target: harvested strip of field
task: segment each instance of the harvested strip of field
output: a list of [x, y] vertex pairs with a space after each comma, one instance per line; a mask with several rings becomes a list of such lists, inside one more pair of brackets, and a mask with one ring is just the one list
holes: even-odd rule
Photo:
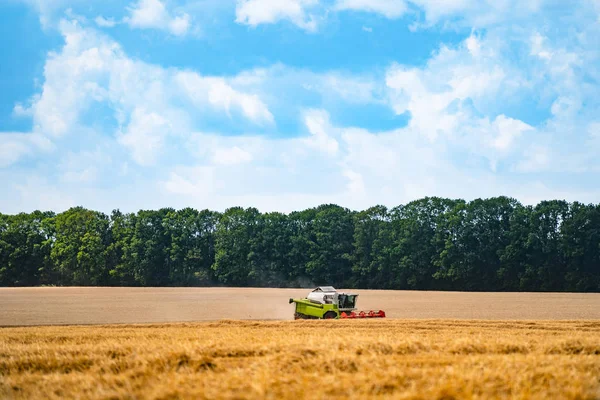
[[600, 321], [507, 321], [393, 320], [339, 321], [290, 321], [272, 322], [228, 321], [192, 324], [0, 328], [0, 397], [17, 399], [44, 398], [220, 398], [228, 399], [265, 398], [373, 398], [388, 397], [412, 399], [499, 398], [527, 398], [596, 399], [600, 397]]
[[[288, 304], [289, 297], [305, 297], [310, 289], [207, 288], [0, 288], [0, 326], [71, 324], [145, 323], [199, 321], [212, 321], [222, 319], [251, 320], [288, 320], [293, 318], [293, 305]], [[500, 320], [512, 319], [551, 320], [600, 319], [600, 294], [546, 293], [481, 293], [357, 290], [359, 309], [385, 310], [389, 318], [495, 319]]]

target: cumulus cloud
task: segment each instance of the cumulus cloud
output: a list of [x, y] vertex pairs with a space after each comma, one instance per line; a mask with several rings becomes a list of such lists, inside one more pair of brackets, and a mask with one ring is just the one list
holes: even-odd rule
[[[130, 58], [114, 40], [70, 22], [61, 26], [66, 46], [49, 56], [45, 69], [45, 81], [41, 93], [22, 109], [33, 117], [34, 133], [59, 142], [89, 134], [89, 111], [98, 105], [107, 108], [114, 126], [98, 128], [98, 134], [109, 139], [131, 158], [129, 192], [138, 194], [132, 209], [168, 205], [220, 209], [235, 205], [252, 205], [264, 210], [289, 211], [331, 201], [357, 209], [379, 203], [394, 205], [429, 195], [466, 198], [512, 195], [527, 203], [553, 197], [596, 202], [600, 195], [598, 189], [572, 188], [542, 172], [559, 171], [564, 174], [597, 173], [599, 144], [598, 58], [593, 24], [581, 23], [578, 32], [524, 24], [493, 28], [504, 18], [536, 13], [544, 4], [528, 4], [524, 10], [511, 10], [512, 1], [495, 3], [455, 0], [433, 7], [435, 2], [416, 0], [407, 3], [425, 10], [424, 24], [468, 24], [485, 27], [456, 45], [441, 45], [422, 66], [397, 63], [387, 66], [384, 73], [316, 72], [278, 65], [246, 71], [230, 77], [205, 76], [195, 71], [161, 67]], [[304, 28], [323, 10], [321, 3], [300, 1], [274, 2], [251, 0], [237, 2], [238, 22], [254, 26], [284, 19]], [[376, 104], [408, 118], [406, 127], [381, 131], [345, 125], [335, 118], [335, 110], [344, 105]], [[93, 181], [104, 174], [100, 161], [89, 168], [74, 166], [63, 171], [61, 185], [77, 202], [106, 207], [99, 199], [114, 199], [113, 205], [122, 207], [123, 191], [116, 186], [87, 192], [65, 185]], [[6, 165], [17, 163], [9, 157], [14, 153], [23, 159], [39, 149], [20, 135], [2, 154]], [[328, 4], [345, 4], [346, 9], [374, 12], [393, 18], [374, 6], [388, 3], [351, 1]], [[279, 122], [282, 115], [296, 119], [300, 128], [294, 131]], [[543, 109], [542, 119], [531, 118], [527, 107]], [[16, 187], [18, 178], [0, 174], [10, 187]], [[243, 127], [236, 132], [227, 131], [231, 120]], [[7, 195], [18, 205], [18, 189]], [[205, 131], [205, 120], [218, 120]], [[318, 96], [318, 102], [305, 101]]]
[[50, 28], [53, 20], [65, 10], [65, 8], [74, 3], [80, 3], [85, 0], [17, 0], [30, 6], [38, 13], [41, 25], [46, 29]]
[[167, 69], [137, 61], [128, 57], [117, 43], [93, 30], [82, 28], [78, 23], [64, 21], [60, 26], [65, 39], [65, 45], [59, 53], [51, 53], [45, 65], [45, 80], [41, 93], [33, 97], [31, 108], [35, 133], [56, 139], [82, 131], [87, 122], [83, 119], [86, 111], [97, 105], [104, 105], [113, 111], [112, 116], [119, 127], [115, 134], [121, 144], [130, 150], [134, 160], [143, 165], [148, 165], [156, 161], [156, 153], [163, 148], [165, 137], [190, 130], [189, 125], [193, 115], [210, 115], [215, 119], [215, 111], [225, 113], [228, 118], [241, 116], [256, 124], [271, 124], [275, 121], [266, 104], [255, 94], [242, 92], [233, 88], [226, 78], [203, 76], [195, 72]]
[[[519, 191], [521, 198], [536, 201], [540, 198], [533, 187], [511, 182], [490, 171], [462, 167], [454, 163], [447, 142], [439, 141], [432, 143], [412, 127], [375, 133], [365, 129], [337, 126], [331, 123], [328, 113], [323, 110], [308, 110], [303, 117], [308, 137], [273, 139], [261, 137], [227, 137], [214, 134], [194, 134], [190, 139], [198, 149], [214, 148], [213, 154], [198, 151], [195, 166], [180, 165], [173, 168], [168, 178], [160, 186], [165, 192], [178, 195], [178, 201], [200, 207], [213, 207], [219, 209], [241, 204], [250, 204], [264, 210], [291, 211], [328, 202], [334, 202], [357, 210], [378, 203], [393, 205], [409, 201], [419, 197], [434, 195], [466, 198], [494, 196]], [[491, 137], [501, 137], [513, 122], [501, 117], [489, 123]], [[217, 162], [216, 155], [223, 156], [226, 162]], [[551, 189], [544, 187], [544, 194], [551, 193]], [[506, 145], [500, 141], [496, 145], [502, 148]], [[487, 132], [483, 128], [474, 135]]]
[[[396, 19], [409, 14], [414, 20], [412, 28], [429, 28], [439, 25], [446, 27], [465, 27], [484, 28], [508, 22], [526, 21], [542, 11], [548, 0], [534, 0], [524, 3], [517, 0], [494, 1], [464, 0], [341, 0], [320, 2], [316, 0], [238, 0], [236, 7], [236, 22], [252, 26], [263, 24], [272, 24], [282, 20], [286, 20], [308, 31], [315, 31], [317, 27], [317, 21], [325, 20], [328, 13], [346, 11], [360, 12], [377, 14], [389, 19]], [[419, 18], [420, 13], [423, 17]]]
[[307, 128], [311, 135], [311, 136], [303, 141], [306, 145], [326, 154], [330, 155], [334, 155], [338, 152], [339, 144], [332, 134], [333, 128], [329, 121], [329, 115], [325, 112], [321, 110], [313, 110], [306, 113], [304, 120]]
[[315, 31], [317, 27], [315, 17], [308, 12], [319, 4], [319, 0], [238, 0], [236, 7], [236, 22], [254, 27], [260, 24], [271, 24], [283, 20], [288, 20], [299, 27], [308, 31]]
[[487, 0], [482, 1], [478, 0], [409, 0], [412, 4], [423, 10], [425, 18], [425, 25], [429, 26], [437, 24], [452, 24], [471, 27], [480, 28], [492, 26], [507, 22], [512, 23], [530, 18], [539, 12], [546, 2], [545, 0], [532, 0], [524, 3], [517, 0], [491, 1]]
[[539, 145], [535, 145], [530, 147], [525, 150], [525, 155], [524, 159], [519, 162], [516, 166], [516, 170], [520, 172], [537, 172], [541, 171], [546, 170], [551, 166], [551, 160], [550, 151], [547, 146]]
[[13, 114], [17, 117], [31, 117], [32, 115], [32, 111], [31, 107], [25, 106], [20, 103], [16, 103], [13, 109]]
[[110, 152], [102, 146], [98, 146], [95, 150], [91, 151], [84, 150], [79, 152], [73, 151], [69, 151], [65, 154], [61, 155], [61, 160], [57, 168], [60, 173], [60, 181], [63, 183], [81, 185], [88, 185], [88, 187], [102, 181], [102, 176], [101, 172], [107, 175], [106, 171], [110, 170], [112, 166], [112, 158]]
[[105, 27], [110, 28], [115, 26], [116, 25], [116, 21], [112, 18], [105, 18], [102, 16], [97, 16], [94, 20], [96, 24], [100, 27]]
[[472, 54], [473, 39], [469, 38], [457, 49], [442, 47], [438, 54], [431, 58], [425, 68], [417, 68], [394, 64], [387, 72], [386, 82], [389, 89], [390, 105], [399, 115], [407, 112], [411, 114], [410, 126], [430, 140], [436, 140], [438, 136], [453, 137], [458, 140], [462, 132], [478, 129], [486, 119], [477, 116], [478, 109], [485, 104], [485, 99], [497, 96], [508, 96], [519, 84], [519, 73], [509, 65], [504, 65], [496, 57], [479, 57]]
[[[66, 191], [59, 188], [45, 177], [34, 175], [24, 176], [19, 174], [15, 177], [17, 181], [12, 187], [13, 190], [8, 197], [0, 196], [0, 204], [3, 210], [21, 212], [26, 210], [30, 212], [33, 210], [59, 210], [63, 211], [71, 207], [78, 205], [71, 195]], [[8, 183], [9, 180], [2, 180]], [[13, 203], [18, 202], [18, 205]]]
[[154, 164], [158, 153], [163, 147], [165, 137], [171, 133], [171, 125], [167, 119], [155, 112], [150, 112], [140, 107], [134, 109], [131, 115], [131, 119], [129, 123], [120, 134], [118, 138], [119, 142], [126, 147], [131, 150], [132, 157], [139, 165], [149, 165]]
[[196, 105], [200, 107], [208, 101], [211, 105], [223, 109], [228, 112], [233, 108], [239, 109], [244, 116], [257, 123], [274, 123], [274, 118], [268, 108], [260, 98], [256, 95], [243, 93], [236, 90], [222, 78], [203, 77], [196, 73], [187, 71], [183, 71], [177, 73], [174, 77], [175, 82]]
[[212, 162], [218, 165], [233, 165], [247, 163], [252, 161], [253, 157], [251, 153], [236, 146], [229, 148], [216, 148], [213, 153]]
[[[582, 68], [582, 53], [589, 57], [592, 50], [577, 53], [568, 47], [551, 46], [545, 37], [536, 33], [519, 36], [514, 47], [510, 47], [491, 30], [479, 36], [472, 35], [455, 48], [442, 46], [423, 68], [395, 65], [388, 70], [386, 81], [389, 91], [390, 106], [399, 114], [408, 113], [411, 118], [408, 126], [417, 134], [424, 135], [432, 144], [441, 142], [455, 154], [462, 154], [462, 162], [480, 166], [478, 159], [483, 159], [494, 174], [500, 170], [515, 170], [523, 172], [558, 171], [580, 172], [598, 169], [598, 163], [580, 133], [586, 130], [586, 121], [595, 115], [591, 110], [598, 110], [598, 102], [586, 82], [586, 73]], [[547, 104], [549, 119], [536, 126], [513, 116], [516, 107], [525, 98], [537, 98]], [[529, 48], [529, 59], [523, 61], [521, 50]]]
[[408, 9], [407, 4], [401, 0], [337, 0], [331, 4], [314, 0], [238, 0], [236, 7], [236, 22], [254, 27], [261, 24], [271, 24], [286, 20], [307, 31], [312, 32], [316, 31], [318, 27], [318, 21], [323, 20], [328, 12], [351, 11], [356, 11], [380, 14], [387, 18], [394, 19], [403, 15]]
[[29, 133], [0, 132], [0, 168], [5, 168], [10, 166], [25, 157], [35, 155], [35, 151], [51, 151], [53, 147], [52, 143], [42, 135]]
[[191, 18], [189, 14], [182, 12], [183, 13], [174, 14], [168, 10], [164, 2], [160, 0], [139, 0], [128, 8], [130, 15], [123, 20], [133, 28], [150, 28], [164, 30], [169, 32], [174, 35], [179, 36], [185, 35], [189, 30], [191, 22]]
[[408, 9], [407, 4], [401, 0], [337, 0], [334, 9], [339, 10], [348, 10], [368, 12], [377, 13], [391, 19], [397, 18], [403, 15]]

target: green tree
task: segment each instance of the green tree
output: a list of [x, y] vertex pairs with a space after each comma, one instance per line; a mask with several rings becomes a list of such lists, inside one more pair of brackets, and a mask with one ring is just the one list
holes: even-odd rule
[[214, 269], [216, 278], [223, 283], [238, 286], [254, 284], [259, 278], [262, 273], [256, 269], [256, 264], [253, 259], [252, 250], [258, 229], [257, 229], [260, 217], [257, 209], [253, 208], [244, 209], [240, 207], [234, 207], [226, 210], [221, 216], [216, 233], [216, 251]]
[[172, 263], [170, 258], [171, 238], [162, 222], [167, 214], [175, 211], [171, 208], [164, 208], [157, 211], [147, 210], [142, 210], [138, 212], [134, 219], [135, 222], [130, 240], [126, 247], [123, 257], [126, 271], [133, 271], [134, 280], [137, 285], [144, 286], [169, 286], [171, 283], [169, 279]]
[[169, 275], [169, 282], [176, 286], [188, 286], [202, 284], [210, 284], [213, 280], [213, 273], [212, 266], [215, 260], [215, 236], [219, 214], [206, 210], [200, 212], [190, 208], [168, 212], [163, 220], [163, 225], [170, 242], [169, 255], [170, 266]]
[[110, 217], [110, 237], [109, 244], [106, 251], [107, 257], [107, 268], [109, 272], [109, 284], [119, 286], [136, 286], [135, 271], [135, 261], [128, 257], [131, 253], [130, 248], [135, 230], [136, 219], [136, 215], [132, 213], [123, 213], [119, 210], [113, 210]]
[[259, 215], [257, 223], [257, 227], [254, 238], [250, 242], [251, 246], [248, 258], [252, 266], [254, 273], [254, 282], [260, 286], [277, 287], [288, 286], [295, 276], [291, 263], [290, 255], [292, 248], [291, 233], [290, 224], [287, 215], [274, 212]]
[[351, 280], [352, 270], [353, 237], [354, 229], [353, 213], [347, 209], [334, 205], [324, 205], [317, 208], [315, 216], [310, 227], [312, 241], [309, 248], [309, 260], [306, 264], [306, 271], [313, 281], [328, 284], [343, 286]]
[[109, 221], [106, 215], [95, 211], [91, 211], [80, 207], [76, 207], [57, 215], [53, 219], [55, 228], [53, 245], [50, 253], [50, 257], [55, 266], [58, 273], [58, 285], [101, 285], [108, 281], [108, 271], [106, 263], [106, 250], [109, 238]]
[[463, 206], [464, 201], [444, 199], [437, 197], [427, 197], [396, 208], [392, 210], [392, 247], [389, 251], [391, 264], [390, 268], [392, 275], [389, 280], [393, 289], [450, 289], [451, 285], [446, 285], [447, 276], [436, 274], [440, 254], [443, 250], [448, 237], [454, 228], [448, 221], [450, 211]]
[[526, 248], [530, 259], [521, 279], [521, 289], [526, 290], [556, 291], [565, 289], [566, 267], [566, 261], [560, 248], [561, 236], [561, 228], [564, 220], [568, 217], [569, 205], [566, 201], [543, 201], [534, 207], [530, 216], [529, 233]]
[[47, 228], [46, 220], [55, 216], [50, 212], [44, 212], [36, 211], [30, 214], [23, 213], [12, 216], [0, 214], [0, 286], [32, 286], [44, 283], [44, 272], [47, 267], [50, 250], [49, 240], [51, 233]]
[[568, 212], [561, 226], [560, 240], [558, 249], [565, 261], [565, 275], [566, 285], [565, 290], [579, 292], [600, 291], [600, 207], [592, 205], [585, 205], [578, 202], [571, 204]]
[[384, 255], [389, 251], [390, 216], [386, 207], [379, 205], [357, 213], [355, 215], [354, 244], [353, 265], [352, 269], [354, 277], [355, 285], [361, 287], [384, 287], [389, 281], [389, 267], [389, 257]]
[[313, 278], [309, 272], [307, 272], [306, 267], [310, 260], [312, 248], [315, 246], [316, 238], [313, 228], [314, 221], [317, 211], [315, 208], [305, 210], [291, 213], [288, 217], [290, 236], [290, 242], [291, 248], [289, 252], [290, 273], [292, 278], [293, 285], [303, 287], [314, 287], [315, 283]]
[[388, 289], [561, 291], [600, 291], [600, 206], [544, 200], [535, 206], [523, 206], [513, 199], [504, 197], [466, 201], [429, 197], [390, 209], [380, 205], [357, 213], [332, 204], [290, 213], [260, 213], [254, 208], [231, 208], [222, 214], [207, 210], [181, 209], [141, 210], [136, 214], [113, 211], [110, 217], [98, 212], [77, 207], [59, 214], [37, 211], [30, 214], [0, 215], [0, 286], [52, 284], [64, 285], [189, 286], [219, 283], [236, 286], [312, 286], [326, 284]]
[[532, 206], [526, 206], [516, 203], [509, 219], [508, 243], [500, 253], [500, 261], [501, 265], [497, 272], [498, 284], [500, 290], [507, 291], [532, 290], [527, 284], [527, 280], [523, 279], [526, 270], [532, 268], [531, 261], [531, 257], [528, 251], [527, 245], [529, 238], [529, 233], [531, 217], [533, 210]]
[[468, 203], [459, 204], [449, 213], [447, 227], [451, 233], [447, 236], [444, 249], [439, 255], [438, 264], [440, 269], [435, 276], [451, 280], [455, 285], [454, 289], [469, 290], [497, 290], [501, 288], [499, 276], [502, 272], [501, 256], [510, 242], [510, 225], [512, 212], [518, 203], [516, 200], [504, 197], [498, 197], [485, 200], [478, 199]]

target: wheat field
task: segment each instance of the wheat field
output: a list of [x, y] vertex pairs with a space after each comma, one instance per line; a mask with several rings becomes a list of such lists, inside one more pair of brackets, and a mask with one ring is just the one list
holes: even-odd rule
[[496, 398], [535, 399], [549, 398], [572, 399], [600, 399], [600, 321], [530, 321], [402, 320], [388, 319], [352, 321], [228, 321], [191, 323], [131, 325], [18, 327], [0, 329], [0, 397], [10, 399], [49, 398], [135, 399], [142, 398], [165, 399], [189, 398], [210, 399], [314, 399], [337, 398], [464, 399]]

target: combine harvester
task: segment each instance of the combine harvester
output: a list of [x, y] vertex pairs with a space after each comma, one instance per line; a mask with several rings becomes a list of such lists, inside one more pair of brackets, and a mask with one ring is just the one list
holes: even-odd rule
[[317, 288], [310, 292], [306, 298], [302, 299], [296, 299], [290, 298], [289, 303], [295, 303], [295, 310], [294, 319], [336, 319], [373, 318], [385, 318], [385, 312], [381, 310], [377, 311], [366, 311], [355, 312], [358, 294], [344, 293], [339, 293], [331, 286], [322, 286]]

